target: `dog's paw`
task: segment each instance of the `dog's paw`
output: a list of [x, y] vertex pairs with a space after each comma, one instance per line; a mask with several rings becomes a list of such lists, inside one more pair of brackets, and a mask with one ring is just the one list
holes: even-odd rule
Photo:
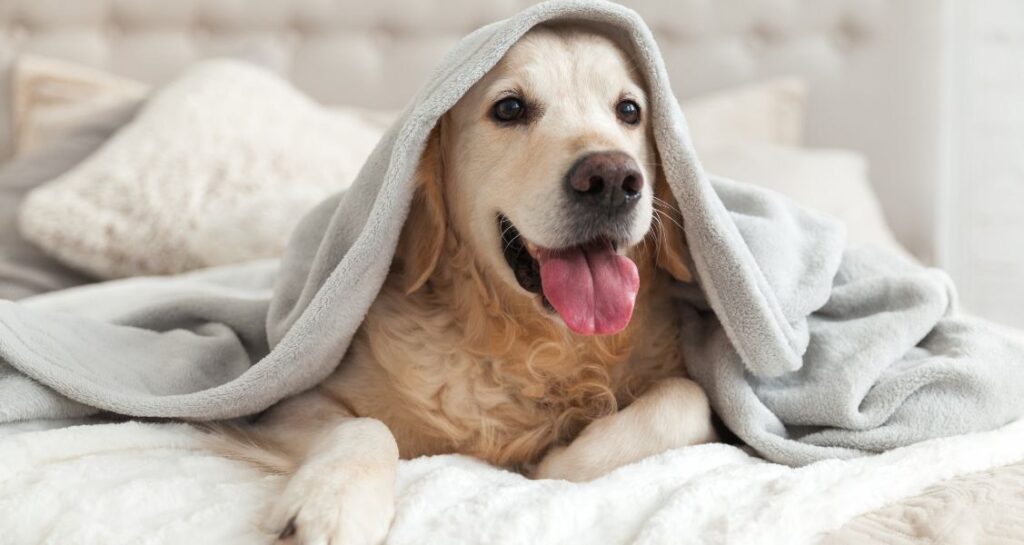
[[376, 545], [384, 542], [394, 514], [394, 473], [386, 468], [366, 467], [348, 467], [328, 473], [305, 467], [292, 478], [281, 497], [276, 500], [267, 525], [267, 530], [277, 534], [277, 545]]
[[554, 479], [578, 482], [590, 481], [606, 472], [607, 468], [591, 459], [585, 449], [575, 448], [571, 445], [554, 448], [548, 453], [531, 473], [530, 477], [534, 479]]
[[711, 421], [711, 412], [708, 400], [702, 389], [691, 380], [678, 377], [663, 380], [628, 407], [619, 412], [594, 420], [567, 446], [553, 449], [544, 457], [531, 476], [540, 479], [560, 479], [579, 482], [593, 480], [618, 468], [671, 449], [715, 441], [717, 437]]

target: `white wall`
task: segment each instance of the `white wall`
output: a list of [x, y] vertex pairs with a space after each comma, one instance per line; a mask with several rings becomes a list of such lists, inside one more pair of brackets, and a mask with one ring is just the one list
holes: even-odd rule
[[950, 14], [951, 31], [948, 146], [949, 174], [942, 200], [940, 260], [958, 282], [964, 307], [987, 317], [1024, 328], [1024, 0], [954, 0]]

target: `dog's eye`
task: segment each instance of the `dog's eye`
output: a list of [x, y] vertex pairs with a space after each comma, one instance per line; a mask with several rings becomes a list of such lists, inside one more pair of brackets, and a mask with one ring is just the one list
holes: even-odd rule
[[496, 102], [492, 109], [492, 115], [494, 119], [500, 122], [512, 122], [520, 120], [525, 116], [526, 110], [526, 106], [521, 99], [514, 97], [507, 97]]
[[637, 125], [640, 121], [640, 107], [635, 101], [626, 99], [619, 102], [616, 107], [616, 113], [618, 118], [623, 122], [630, 125]]

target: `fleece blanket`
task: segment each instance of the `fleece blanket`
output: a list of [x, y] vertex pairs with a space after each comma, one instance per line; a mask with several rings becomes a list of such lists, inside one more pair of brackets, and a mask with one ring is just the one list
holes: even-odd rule
[[0, 357], [7, 365], [0, 373], [0, 421], [87, 414], [99, 410], [133, 416], [220, 419], [252, 414], [325, 378], [340, 361], [386, 276], [413, 193], [412, 176], [434, 123], [533, 26], [551, 21], [571, 21], [606, 33], [625, 47], [649, 85], [650, 120], [666, 178], [682, 215], [698, 280], [679, 302], [684, 318], [683, 347], [688, 371], [707, 391], [716, 411], [732, 430], [767, 459], [793, 465], [878, 452], [935, 437], [992, 429], [1017, 417], [1024, 408], [1024, 347], [956, 311], [954, 290], [946, 275], [881, 251], [846, 248], [839, 223], [800, 208], [782, 197], [735, 181], [709, 179], [701, 167], [653, 37], [644, 22], [631, 10], [605, 2], [569, 0], [538, 4], [509, 19], [483, 27], [460, 41], [380, 142], [349, 189], [323, 202], [300, 223], [280, 263], [257, 263], [161, 279], [136, 279], [67, 291], [20, 303], [0, 302]]
[[[872, 457], [823, 461], [797, 468], [769, 463], [730, 445], [712, 444], [674, 450], [622, 468], [589, 483], [531, 480], [463, 456], [432, 456], [401, 462], [398, 473], [396, 516], [387, 541], [389, 545], [445, 544], [449, 545], [598, 543], [604, 545], [692, 544], [697, 545], [810, 545], [858, 515], [921, 491], [938, 481], [1011, 463], [1024, 457], [1024, 422], [1015, 422], [999, 430], [927, 441]], [[271, 530], [260, 523], [283, 482], [244, 464], [227, 460], [202, 449], [198, 431], [182, 424], [101, 424], [40, 431], [50, 425], [36, 423], [0, 425], [0, 529], [0, 544], [115, 545], [252, 545], [276, 543]], [[920, 519], [920, 511], [908, 521], [941, 531], [950, 516]], [[997, 533], [1012, 542], [1023, 534], [1011, 523]]]

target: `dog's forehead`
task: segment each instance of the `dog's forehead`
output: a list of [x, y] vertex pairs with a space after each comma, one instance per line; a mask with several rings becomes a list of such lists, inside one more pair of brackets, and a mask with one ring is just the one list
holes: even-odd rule
[[627, 55], [610, 38], [598, 33], [569, 27], [556, 29], [541, 27], [531, 31], [512, 47], [490, 75], [492, 83], [499, 86], [517, 86], [538, 94], [549, 92], [565, 92], [564, 87], [576, 88], [583, 86], [593, 92], [607, 87], [608, 92], [619, 94], [628, 86], [632, 92], [640, 90], [639, 79]]

